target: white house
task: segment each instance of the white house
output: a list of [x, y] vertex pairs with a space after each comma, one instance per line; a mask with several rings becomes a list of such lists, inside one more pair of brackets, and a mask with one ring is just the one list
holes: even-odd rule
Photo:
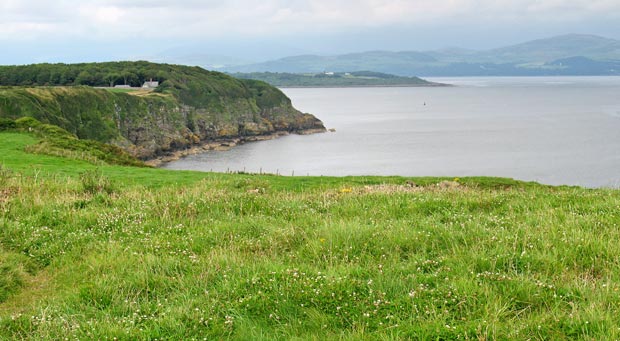
[[151, 79], [150, 81], [146, 81], [142, 86], [142, 88], [146, 88], [151, 89], [157, 88], [159, 86], [159, 82], [158, 81], [154, 81]]

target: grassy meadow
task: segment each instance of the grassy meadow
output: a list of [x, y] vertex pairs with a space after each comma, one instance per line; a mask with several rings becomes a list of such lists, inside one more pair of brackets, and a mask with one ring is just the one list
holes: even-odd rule
[[496, 178], [303, 177], [189, 172], [111, 165], [81, 159], [24, 152], [39, 140], [35, 135], [0, 132], [0, 340], [248, 340], [297, 339], [388, 340], [395, 339], [436, 340], [620, 340], [620, 190], [549, 186]]

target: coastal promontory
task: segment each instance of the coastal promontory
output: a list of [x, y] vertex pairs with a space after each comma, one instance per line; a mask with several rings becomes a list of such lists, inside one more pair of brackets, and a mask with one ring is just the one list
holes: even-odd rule
[[206, 143], [217, 141], [254, 139], [277, 134], [319, 132], [326, 130], [322, 122], [311, 114], [302, 113], [293, 107], [290, 100], [278, 89], [260, 81], [237, 79], [222, 73], [209, 71], [196, 67], [152, 63], [140, 61], [74, 64], [41, 64], [18, 66], [0, 66], [0, 118], [13, 119], [28, 117], [63, 128], [81, 139], [89, 139], [120, 146], [134, 156], [144, 160], [156, 158]]

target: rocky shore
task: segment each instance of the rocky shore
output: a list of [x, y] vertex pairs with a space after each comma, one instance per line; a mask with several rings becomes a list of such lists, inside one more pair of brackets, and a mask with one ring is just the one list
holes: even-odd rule
[[307, 135], [326, 132], [327, 130], [323, 128], [313, 128], [311, 129], [305, 129], [291, 132], [285, 131], [278, 131], [270, 134], [251, 136], [247, 136], [209, 141], [205, 141], [195, 146], [189, 148], [173, 151], [158, 157], [146, 160], [145, 164], [154, 167], [159, 167], [166, 163], [178, 160], [186, 156], [199, 154], [208, 151], [225, 151], [242, 144], [250, 142], [265, 141], [292, 134], [303, 135]]

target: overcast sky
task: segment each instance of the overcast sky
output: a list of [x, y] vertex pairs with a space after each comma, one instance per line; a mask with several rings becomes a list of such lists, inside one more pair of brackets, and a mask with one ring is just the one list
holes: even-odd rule
[[330, 54], [381, 49], [392, 50], [423, 50], [447, 47], [458, 47], [480, 49], [497, 47], [560, 34], [573, 33], [596, 34], [620, 40], [620, 0], [256, 0], [25, 0], [0, 0], [0, 43], [3, 47], [0, 59], [1, 64], [64, 61], [68, 62], [147, 58], [163, 54], [203, 54], [220, 55], [255, 61], [302, 53]]

